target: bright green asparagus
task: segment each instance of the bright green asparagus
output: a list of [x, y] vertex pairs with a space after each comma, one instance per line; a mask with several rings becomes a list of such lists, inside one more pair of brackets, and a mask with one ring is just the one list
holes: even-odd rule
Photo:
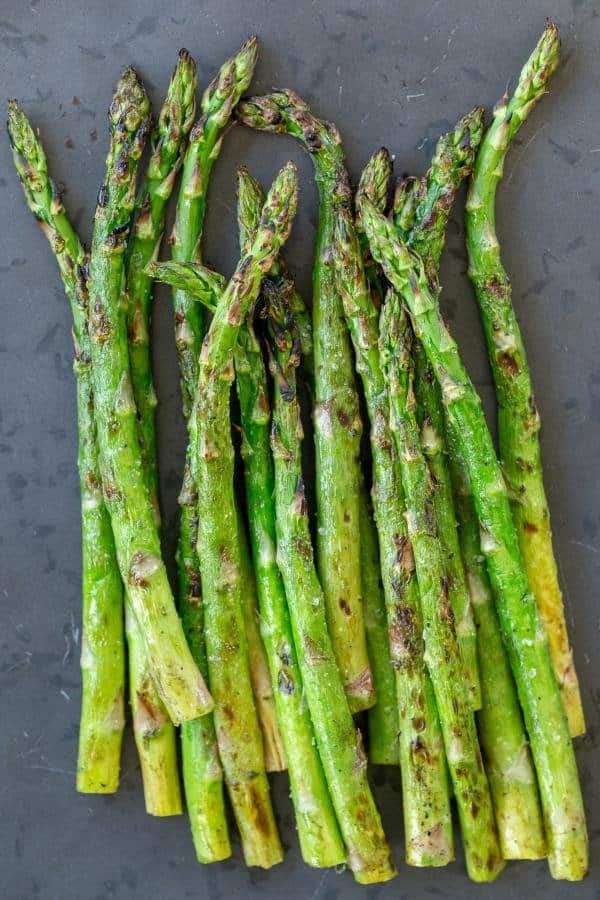
[[367, 763], [359, 730], [355, 727], [327, 627], [324, 594], [317, 575], [309, 527], [301, 459], [302, 427], [296, 389], [296, 369], [300, 360], [300, 340], [282, 296], [271, 296], [269, 307], [269, 322], [271, 333], [271, 362], [275, 399], [271, 440], [275, 471], [277, 561], [285, 586], [297, 654], [304, 688], [328, 785], [348, 854], [348, 863], [358, 882], [368, 884], [386, 881], [394, 876], [395, 870], [367, 778]]
[[580, 880], [588, 869], [588, 838], [576, 763], [567, 722], [550, 657], [547, 637], [528, 582], [513, 521], [506, 487], [479, 399], [460, 358], [457, 346], [443, 323], [437, 297], [431, 293], [423, 266], [419, 258], [411, 254], [397, 237], [394, 226], [366, 200], [362, 207], [363, 222], [374, 258], [382, 264], [387, 278], [407, 303], [416, 335], [422, 343], [440, 385], [445, 409], [466, 464], [482, 533], [481, 549], [485, 555], [501, 624], [529, 737], [540, 790], [551, 873], [557, 879]]
[[373, 502], [378, 533], [390, 653], [395, 674], [399, 731], [399, 760], [402, 776], [406, 862], [416, 866], [443, 866], [453, 859], [453, 836], [447, 771], [439, 719], [431, 683], [425, 664], [419, 596], [411, 543], [405, 517], [405, 498], [391, 432], [388, 389], [381, 367], [379, 349], [379, 313], [366, 281], [358, 237], [351, 214], [340, 206], [334, 228], [334, 244], [338, 286], [355, 351], [356, 367], [362, 381], [370, 423], [370, 441], [373, 466]]
[[214, 715], [221, 759], [247, 862], [267, 868], [282, 860], [282, 851], [272, 810], [264, 761], [263, 745], [252, 692], [247, 644], [242, 609], [242, 582], [234, 478], [234, 460], [229, 409], [231, 384], [234, 376], [233, 355], [241, 326], [258, 296], [262, 280], [289, 234], [297, 202], [297, 179], [295, 167], [289, 163], [275, 179], [264, 205], [258, 229], [250, 247], [221, 296], [200, 356], [198, 388], [190, 422], [192, 446], [196, 449], [191, 475], [198, 487], [198, 554], [202, 562], [202, 583], [205, 613], [205, 633], [210, 683], [216, 702]]
[[362, 427], [348, 335], [344, 325], [341, 301], [336, 289], [332, 247], [333, 213], [339, 203], [350, 204], [348, 180], [340, 138], [335, 126], [315, 118], [303, 100], [289, 90], [262, 97], [253, 98], [238, 105], [236, 115], [242, 123], [257, 129], [290, 134], [298, 138], [312, 155], [319, 198], [319, 220], [313, 278], [314, 420], [316, 457], [317, 528], [317, 554], [319, 574], [326, 599], [328, 622], [334, 648], [352, 711], [368, 708], [375, 700], [365, 634], [360, 564], [359, 499], [361, 480], [359, 458]]
[[86, 253], [68, 218], [59, 193], [48, 172], [46, 157], [41, 143], [26, 117], [15, 101], [9, 101], [8, 127], [13, 153], [13, 158], [28, 205], [48, 240], [55, 256], [72, 312], [75, 356], [74, 367], [77, 388], [78, 454], [81, 500], [82, 552], [82, 698], [77, 769], [77, 790], [86, 793], [114, 793], [118, 788], [122, 737], [124, 726], [124, 653], [122, 584], [116, 558], [109, 515], [103, 500], [96, 439], [90, 352], [87, 318], [88, 304]]
[[[212, 166], [220, 151], [222, 137], [235, 104], [250, 82], [256, 61], [257, 41], [251, 37], [232, 58], [226, 61], [202, 97], [202, 116], [193, 127], [184, 159], [174, 228], [171, 237], [172, 259], [188, 261], [198, 259], [206, 207], [206, 195]], [[222, 782], [213, 719], [193, 721], [182, 728], [182, 749], [185, 792], [188, 808], [197, 812], [189, 817], [198, 859], [202, 862], [217, 861], [230, 855], [223, 799]], [[180, 517], [177, 552], [179, 608], [198, 664], [206, 670], [206, 655], [203, 645], [203, 617], [200, 566], [196, 548], [198, 527], [197, 490], [191, 475], [191, 466], [194, 449], [189, 441], [187, 451], [184, 481], [179, 497]], [[191, 410], [198, 379], [198, 358], [205, 331], [204, 314], [198, 303], [184, 292], [176, 290], [173, 294], [176, 345], [178, 354], [184, 413], [187, 421]]]
[[[368, 753], [370, 762], [374, 764], [397, 765], [399, 761], [399, 730], [395, 675], [390, 656], [385, 599], [382, 582], [377, 530], [374, 520], [371, 498], [367, 494], [367, 487], [363, 483], [359, 500], [361, 569], [366, 637], [376, 697], [376, 704], [368, 710]], [[380, 303], [382, 299], [382, 285], [378, 269], [370, 257], [365, 235], [360, 226], [360, 196], [368, 196], [380, 211], [385, 212], [389, 183], [392, 171], [392, 163], [388, 152], [383, 148], [372, 156], [362, 172], [356, 195], [356, 217], [358, 233], [365, 266], [365, 272], [374, 302]]]
[[[428, 366], [423, 377], [436, 423], [436, 442], [439, 446], [448, 445], [447, 461], [450, 469], [461, 552], [474, 616], [478, 631], [477, 643], [482, 699], [482, 705], [477, 717], [481, 746], [491, 790], [502, 854], [505, 859], [538, 858], [545, 855], [545, 842], [536, 780], [515, 686], [502, 637], [480, 543], [479, 524], [471, 496], [469, 479], [452, 430], [437, 413], [441, 403], [439, 388], [434, 393], [431, 379], [435, 377]], [[454, 191], [458, 184], [452, 175], [452, 166], [443, 166], [445, 157], [450, 163], [454, 155], [445, 135], [441, 140], [451, 153], [435, 152], [432, 164], [438, 171], [428, 173], [422, 180], [406, 179], [397, 186], [395, 198], [395, 223], [400, 236], [414, 242], [422, 256], [431, 288], [437, 290], [439, 265], [443, 244], [443, 219], [447, 219]], [[416, 209], [426, 214], [415, 229]], [[422, 347], [418, 345], [419, 361], [424, 369]], [[458, 141], [454, 143], [460, 158], [463, 152]], [[430, 416], [429, 443], [432, 437]], [[431, 192], [431, 202], [424, 202]]]
[[416, 415], [411, 353], [412, 333], [398, 295], [391, 289], [381, 311], [380, 344], [382, 365], [389, 387], [391, 426], [397, 449], [406, 497], [406, 517], [414, 554], [419, 587], [426, 660], [433, 684], [450, 772], [460, 821], [468, 874], [475, 882], [495, 880], [503, 866], [489, 787], [482, 760], [468, 682], [464, 676], [464, 668], [447, 578], [446, 552], [440, 536], [435, 494], [439, 486], [424, 454], [421, 434]]
[[[151, 141], [151, 155], [137, 199], [125, 265], [126, 271], [127, 323], [132, 387], [138, 414], [138, 430], [143, 463], [157, 524], [160, 524], [155, 424], [156, 396], [152, 379], [150, 339], [152, 291], [152, 281], [144, 270], [149, 261], [159, 249], [164, 229], [167, 203], [172, 192], [195, 111], [196, 64], [186, 50], [181, 50]], [[129, 689], [135, 739], [141, 764], [146, 807], [149, 814], [168, 815], [182, 812], [177, 761], [175, 729], [168, 716], [148, 670], [143, 643], [135, 618], [128, 605], [126, 612], [126, 624], [129, 652]]]
[[550, 515], [544, 487], [539, 435], [540, 419], [534, 397], [531, 375], [521, 333], [512, 303], [510, 281], [502, 263], [495, 228], [495, 193], [503, 174], [504, 161], [511, 142], [535, 105], [546, 92], [549, 81], [558, 64], [560, 41], [556, 25], [549, 23], [521, 73], [511, 97], [507, 92], [494, 109], [494, 117], [478, 154], [470, 186], [466, 210], [467, 247], [469, 256], [469, 273], [478, 300], [498, 402], [498, 429], [500, 456], [510, 491], [513, 514], [528, 578], [547, 632], [553, 664], [572, 736], [585, 733], [585, 721], [567, 628], [552, 541]]
[[[483, 109], [475, 108], [459, 120], [454, 128], [439, 139], [429, 168], [422, 180], [409, 179], [397, 185], [394, 201], [396, 226], [401, 239], [422, 257], [430, 283], [437, 286], [441, 255], [444, 245], [448, 220], [456, 192], [472, 168], [483, 130]], [[435, 496], [436, 512], [441, 540], [445, 550], [450, 601], [455, 617], [462, 656], [474, 710], [481, 708], [481, 693], [478, 667], [477, 634], [458, 539], [451, 481], [442, 438], [443, 408], [437, 385], [426, 356], [416, 343], [417, 364], [415, 383], [418, 411], [431, 470], [439, 486]], [[403, 226], [411, 212], [410, 230]]]
[[127, 68], [119, 82], [109, 112], [111, 134], [105, 180], [99, 191], [94, 223], [90, 270], [90, 299], [89, 320], [95, 412], [104, 498], [109, 509], [121, 575], [127, 586], [129, 599], [145, 642], [149, 669], [172, 720], [176, 723], [206, 714], [212, 707], [212, 699], [190, 653], [175, 607], [161, 553], [160, 542], [150, 495], [144, 473], [137, 431], [136, 410], [130, 377], [126, 325], [122, 302], [124, 254], [134, 202], [135, 176], [148, 129], [149, 102], [135, 71]]

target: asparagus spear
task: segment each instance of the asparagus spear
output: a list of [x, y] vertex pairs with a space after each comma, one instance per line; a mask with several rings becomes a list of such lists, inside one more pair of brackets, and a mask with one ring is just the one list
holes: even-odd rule
[[[502, 854], [505, 859], [541, 857], [545, 855], [545, 843], [536, 781], [515, 687], [503, 642], [480, 544], [479, 525], [471, 496], [469, 479], [453, 432], [437, 414], [436, 426], [438, 444], [448, 443], [448, 459], [459, 525], [459, 542], [478, 633], [477, 642], [482, 698], [482, 705], [477, 717], [481, 745], [491, 789]], [[423, 180], [410, 179], [397, 186], [395, 224], [398, 232], [417, 248], [423, 259], [430, 286], [437, 290], [440, 257], [443, 247], [444, 223], [449, 213], [454, 190], [443, 174], [451, 169], [441, 167], [445, 155], [437, 151], [431, 169], [437, 168], [438, 174], [428, 173]], [[436, 413], [441, 403], [439, 389], [433, 394], [431, 367], [424, 376], [428, 394], [433, 396], [430, 406]], [[417, 208], [425, 213], [416, 228], [415, 217]], [[423, 352], [419, 344], [419, 362], [423, 368]], [[448, 191], [440, 190], [446, 181]], [[447, 136], [440, 140], [447, 145]]]
[[521, 73], [511, 97], [507, 92], [495, 108], [493, 121], [481, 145], [470, 186], [466, 210], [467, 247], [469, 256], [469, 275], [473, 283], [479, 306], [498, 400], [498, 431], [501, 462], [511, 493], [513, 514], [528, 578], [548, 635], [551, 656], [572, 736], [584, 734], [585, 724], [578, 683], [568, 636], [562, 597], [552, 543], [550, 516], [544, 485], [539, 436], [540, 420], [534, 397], [531, 375], [521, 333], [511, 300], [511, 286], [500, 256], [500, 249], [495, 230], [495, 198], [509, 146], [520, 127], [545, 91], [559, 60], [560, 41], [556, 25], [549, 23]]
[[421, 261], [409, 252], [396, 236], [394, 226], [366, 200], [362, 208], [363, 222], [374, 258], [382, 264], [387, 278], [406, 301], [417, 337], [421, 340], [441, 388], [444, 406], [467, 466], [482, 535], [482, 547], [496, 599], [497, 608], [529, 736], [540, 789], [551, 874], [556, 878], [578, 880], [584, 877], [588, 864], [588, 838], [575, 758], [561, 699], [550, 660], [547, 637], [528, 583], [509, 504], [507, 491], [479, 399], [460, 358], [457, 346], [443, 323], [437, 299], [430, 291]]
[[[395, 196], [395, 223], [401, 238], [422, 257], [430, 283], [436, 286], [449, 215], [456, 192], [464, 179], [471, 171], [483, 128], [483, 108], [475, 108], [456, 123], [456, 127], [439, 139], [429, 170], [422, 180], [410, 179], [398, 185]], [[476, 629], [458, 539], [451, 481], [442, 440], [443, 408], [436, 382], [426, 357], [416, 344], [417, 361], [415, 387], [421, 426], [426, 437], [425, 448], [428, 453], [430, 467], [439, 487], [435, 494], [436, 513], [441, 540], [445, 550], [451, 608], [454, 612], [462, 656], [474, 710], [482, 707], [478, 665]], [[410, 232], [402, 223], [412, 217]]]
[[418, 866], [440, 866], [453, 859], [453, 837], [446, 764], [437, 709], [430, 679], [426, 671], [418, 588], [415, 575], [412, 549], [404, 515], [405, 499], [391, 434], [388, 390], [380, 364], [378, 311], [366, 283], [358, 239], [351, 213], [340, 207], [334, 227], [334, 240], [338, 285], [355, 351], [356, 367], [362, 379], [370, 423], [370, 440], [373, 463], [373, 501], [378, 532], [391, 659], [395, 670], [399, 732], [399, 761], [402, 774], [406, 862]]
[[340, 828], [348, 853], [348, 863], [357, 881], [366, 884], [386, 881], [394, 876], [395, 870], [367, 779], [367, 763], [360, 734], [354, 725], [327, 627], [324, 595], [316, 572], [308, 520], [301, 461], [302, 425], [296, 391], [296, 369], [299, 362], [300, 342], [283, 297], [271, 297], [269, 307], [272, 351], [271, 366], [273, 375], [275, 399], [271, 440], [275, 471], [277, 560], [284, 582], [300, 670], [320, 754]]
[[48, 240], [56, 258], [73, 317], [74, 366], [77, 390], [78, 439], [78, 462], [81, 498], [83, 615], [81, 667], [82, 673], [82, 701], [77, 769], [77, 790], [86, 793], [114, 793], [118, 787], [122, 736], [124, 725], [124, 657], [122, 583], [116, 559], [110, 519], [102, 495], [93, 411], [93, 396], [87, 316], [88, 301], [86, 253], [68, 218], [59, 193], [48, 172], [46, 156], [40, 140], [15, 100], [10, 100], [8, 107], [8, 129], [15, 164], [27, 203]]
[[136, 412], [130, 379], [126, 324], [121, 305], [124, 253], [134, 199], [135, 175], [148, 128], [149, 104], [144, 90], [135, 72], [127, 68], [119, 82], [109, 112], [111, 136], [104, 183], [100, 189], [95, 217], [91, 255], [89, 320], [95, 409], [103, 489], [110, 515], [119, 565], [137, 621], [144, 638], [149, 668], [171, 718], [176, 723], [205, 714], [212, 708], [212, 700], [190, 653], [176, 612], [161, 553], [160, 543], [147, 484], [145, 480], [136, 426]]
[[[362, 585], [367, 643], [377, 702], [368, 711], [368, 753], [370, 762], [376, 764], [397, 765], [399, 761], [399, 729], [395, 674], [391, 661], [388, 635], [385, 596], [382, 583], [377, 531], [373, 516], [372, 503], [363, 484], [359, 500], [360, 506], [360, 544]], [[360, 226], [360, 196], [368, 196], [381, 212], [385, 211], [389, 182], [392, 170], [392, 162], [387, 150], [382, 149], [372, 156], [362, 172], [356, 196], [357, 227], [361, 250], [364, 259], [366, 276], [374, 301], [380, 304], [382, 297], [382, 286], [379, 272], [369, 253], [365, 235]]]
[[314, 415], [316, 458], [317, 526], [317, 554], [319, 574], [326, 600], [328, 621], [334, 649], [352, 712], [367, 708], [375, 701], [365, 635], [360, 568], [359, 501], [361, 479], [359, 461], [361, 424], [349, 342], [343, 320], [341, 301], [336, 289], [332, 254], [332, 226], [334, 210], [341, 203], [350, 203], [348, 180], [340, 138], [335, 126], [315, 118], [303, 100], [289, 90], [241, 102], [236, 112], [238, 119], [253, 128], [292, 135], [301, 140], [312, 156], [320, 201], [315, 264], [313, 269]]
[[[152, 381], [150, 341], [152, 281], [144, 272], [147, 263], [159, 249], [164, 229], [166, 208], [181, 161], [181, 154], [194, 117], [196, 82], [196, 64], [186, 50], [181, 50], [156, 127], [152, 135], [152, 149], [150, 159], [136, 204], [133, 226], [126, 257], [127, 324], [132, 387], [138, 414], [138, 431], [143, 464], [157, 525], [160, 521], [155, 424], [156, 395]], [[175, 731], [148, 670], [143, 643], [135, 618], [129, 607], [126, 611], [126, 624], [129, 652], [129, 689], [135, 739], [141, 765], [147, 813], [158, 815], [170, 815], [182, 812], [177, 761]]]
[[391, 425], [397, 449], [406, 494], [408, 531], [412, 542], [420, 593], [426, 660], [432, 679], [461, 826], [468, 874], [475, 881], [492, 881], [503, 867], [489, 788], [480, 752], [468, 684], [464, 677], [464, 667], [449, 594], [445, 550], [439, 535], [435, 494], [439, 487], [435, 479], [435, 472], [427, 463], [415, 410], [411, 354], [412, 335], [398, 295], [390, 291], [381, 315], [380, 342], [382, 365], [388, 381], [391, 412]]
[[267, 868], [282, 860], [282, 852], [271, 805], [261, 737], [251, 687], [247, 645], [242, 612], [242, 590], [236, 504], [233, 484], [234, 455], [230, 431], [229, 403], [233, 369], [232, 358], [241, 325], [258, 295], [262, 279], [289, 233], [297, 202], [297, 179], [295, 167], [289, 163], [275, 179], [263, 208], [259, 227], [248, 253], [243, 257], [222, 295], [202, 349], [195, 407], [191, 417], [192, 443], [196, 450], [191, 474], [198, 486], [198, 508], [199, 520], [198, 551], [202, 564], [202, 582], [205, 610], [205, 632], [211, 688], [216, 700], [215, 719], [219, 749], [247, 863]]

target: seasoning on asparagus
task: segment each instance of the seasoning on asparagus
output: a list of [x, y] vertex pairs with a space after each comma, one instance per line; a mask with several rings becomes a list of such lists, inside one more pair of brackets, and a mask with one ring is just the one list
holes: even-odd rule
[[210, 683], [216, 702], [214, 714], [220, 755], [247, 862], [267, 868], [282, 860], [282, 851], [272, 810], [260, 731], [251, 687], [247, 644], [242, 609], [242, 590], [234, 477], [234, 459], [229, 408], [231, 384], [234, 376], [232, 356], [242, 324], [259, 294], [262, 279], [289, 233], [297, 202], [297, 179], [295, 167], [288, 163], [274, 181], [263, 208], [259, 227], [248, 252], [239, 263], [233, 276], [222, 294], [202, 349], [195, 406], [191, 416], [192, 444], [196, 449], [191, 476], [198, 486], [198, 553], [202, 563], [202, 582], [205, 619], [204, 624]]
[[74, 367], [77, 391], [78, 455], [81, 501], [82, 557], [82, 650], [81, 655], [82, 697], [77, 768], [77, 790], [84, 793], [114, 793], [118, 788], [122, 737], [124, 726], [124, 652], [122, 584], [116, 558], [109, 515], [103, 499], [96, 438], [88, 322], [87, 261], [85, 251], [68, 218], [59, 191], [49, 175], [44, 148], [26, 117], [15, 101], [9, 101], [8, 126], [14, 162], [27, 203], [48, 240], [57, 261], [73, 319]]
[[416, 416], [411, 353], [412, 333], [398, 295], [391, 289], [382, 310], [380, 332], [381, 360], [389, 387], [392, 432], [396, 443], [406, 498], [406, 517], [415, 560], [420, 596], [426, 661], [431, 675], [460, 822], [468, 874], [475, 882], [493, 881], [503, 867], [489, 787], [480, 752], [474, 715], [449, 594], [446, 554], [439, 533], [435, 494], [439, 486], [424, 454], [421, 433]]
[[380, 363], [378, 311], [366, 282], [358, 238], [351, 214], [340, 206], [334, 226], [334, 241], [338, 285], [355, 351], [356, 367], [362, 379], [370, 424], [370, 441], [373, 464], [373, 501], [378, 534], [390, 653], [395, 674], [399, 731], [399, 760], [402, 777], [406, 862], [416, 866], [442, 866], [453, 860], [453, 838], [448, 779], [440, 724], [431, 682], [425, 664], [419, 596], [412, 549], [405, 518], [405, 498], [390, 429], [389, 394]]
[[[399, 729], [395, 674], [390, 655], [385, 598], [382, 581], [377, 531], [373, 515], [372, 502], [363, 479], [359, 500], [361, 572], [366, 636], [376, 698], [376, 703], [367, 712], [368, 734], [368, 755], [371, 763], [382, 765], [399, 765]], [[388, 188], [392, 170], [392, 163], [388, 151], [383, 149], [373, 155], [363, 170], [357, 191], [356, 210], [357, 228], [365, 265], [365, 274], [375, 302], [380, 303], [382, 299], [382, 286], [378, 268], [370, 257], [364, 232], [360, 229], [359, 198], [363, 195], [368, 196], [382, 212], [386, 209]]]
[[312, 156], [319, 195], [319, 220], [313, 278], [314, 421], [316, 454], [317, 554], [319, 574], [326, 600], [328, 620], [332, 641], [352, 711], [368, 708], [375, 700], [365, 634], [360, 566], [359, 495], [361, 480], [359, 462], [361, 424], [349, 340], [344, 324], [341, 301], [336, 289], [332, 247], [333, 213], [338, 204], [350, 202], [343, 151], [339, 135], [334, 125], [315, 118], [303, 100], [289, 90], [241, 102], [235, 114], [242, 123], [257, 129], [290, 134], [300, 139]]
[[360, 733], [354, 724], [327, 627], [324, 595], [316, 572], [308, 519], [301, 460], [302, 427], [296, 389], [296, 371], [300, 355], [300, 341], [282, 297], [270, 297], [271, 360], [275, 399], [272, 430], [272, 445], [275, 473], [277, 560], [284, 582], [302, 680], [322, 762], [340, 828], [348, 853], [348, 863], [358, 882], [367, 884], [386, 881], [394, 876], [395, 870], [367, 778], [367, 762]]
[[95, 412], [104, 498], [110, 513], [120, 571], [145, 642], [149, 668], [171, 718], [176, 723], [206, 714], [212, 708], [212, 699], [189, 651], [174, 604], [163, 560], [150, 496], [144, 475], [136, 425], [136, 411], [130, 378], [126, 326], [122, 303], [124, 253], [134, 201], [135, 175], [148, 128], [149, 104], [144, 90], [135, 72], [129, 67], [120, 79], [109, 112], [111, 136], [105, 179], [99, 192], [94, 224], [90, 269], [90, 301], [89, 320]]
[[[477, 718], [481, 746], [491, 790], [502, 855], [506, 859], [545, 857], [545, 842], [536, 779], [517, 695], [493, 602], [493, 597], [480, 545], [479, 524], [472, 500], [469, 480], [453, 431], [437, 415], [437, 443], [446, 446], [454, 496], [460, 546], [474, 616], [478, 631], [477, 643], [482, 702]], [[448, 217], [454, 192], [459, 183], [452, 177], [452, 169], [444, 165], [443, 145], [448, 146], [450, 135], [441, 137], [442, 152], [435, 152], [430, 172], [422, 179], [406, 179], [396, 187], [395, 222], [398, 233], [416, 248], [422, 257], [431, 289], [437, 290], [439, 265], [444, 239], [443, 220]], [[439, 388], [434, 395], [431, 380], [433, 374], [429, 366], [424, 374], [431, 406], [436, 412], [441, 403]], [[423, 348], [418, 344], [421, 366], [423, 362]], [[460, 157], [462, 153], [459, 142], [454, 144]], [[419, 227], [414, 221], [419, 210]]]
[[507, 92], [494, 110], [494, 116], [478, 154], [469, 190], [466, 211], [467, 246], [469, 257], [469, 273], [478, 300], [498, 402], [498, 438], [503, 471], [510, 489], [511, 504], [528, 579], [546, 628], [552, 660], [572, 736], [585, 733], [585, 721], [567, 628], [552, 539], [550, 516], [544, 485], [539, 435], [540, 419], [534, 396], [531, 375], [521, 333], [512, 303], [510, 281], [502, 263], [495, 228], [495, 198], [509, 146], [522, 124], [544, 93], [559, 61], [560, 41], [556, 25], [549, 23], [521, 73], [511, 97]]
[[508, 494], [478, 396], [461, 361], [457, 346], [443, 323], [437, 299], [430, 291], [422, 264], [397, 238], [394, 227], [366, 200], [362, 207], [363, 222], [374, 258], [382, 264], [387, 278], [407, 303], [416, 335], [421, 341], [440, 384], [445, 409], [467, 466], [482, 535], [481, 547], [486, 559], [501, 624], [529, 737], [540, 790], [551, 874], [556, 878], [574, 880], [583, 879], [588, 867], [588, 837], [575, 758], [567, 724], [549, 653], [547, 636], [528, 583], [509, 504]]
[[[132, 388], [138, 416], [138, 431], [143, 464], [157, 525], [160, 521], [155, 424], [156, 396], [152, 379], [150, 342], [152, 282], [144, 270], [152, 256], [158, 252], [163, 235], [167, 203], [172, 192], [195, 111], [196, 64], [186, 50], [181, 50], [151, 141], [151, 154], [136, 204], [132, 229], [126, 256], [126, 311]], [[177, 759], [175, 730], [148, 670], [143, 641], [129, 604], [125, 614], [129, 654], [129, 690], [135, 740], [140, 760], [147, 813], [158, 815], [170, 815], [182, 812]]]

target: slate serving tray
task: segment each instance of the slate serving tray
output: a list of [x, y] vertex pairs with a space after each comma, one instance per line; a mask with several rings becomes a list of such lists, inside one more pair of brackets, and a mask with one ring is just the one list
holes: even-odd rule
[[[401, 871], [394, 882], [367, 890], [356, 886], [349, 874], [308, 870], [299, 858], [285, 776], [272, 778], [287, 855], [284, 864], [267, 873], [243, 867], [239, 846], [225, 864], [201, 869], [195, 862], [186, 819], [152, 820], [144, 812], [139, 770], [130, 735], [124, 749], [121, 791], [113, 797], [82, 797], [73, 791], [79, 706], [80, 562], [74, 387], [71, 371], [70, 316], [50, 251], [26, 211], [11, 163], [8, 141], [0, 137], [0, 892], [3, 900], [126, 900], [151, 896], [160, 900], [201, 896], [211, 900], [246, 898], [461, 898], [476, 892], [481, 899], [600, 897], [598, 737], [600, 722], [599, 586], [600, 576], [600, 237], [598, 206], [600, 198], [600, 18], [594, 0], [512, 2], [353, 0], [245, 0], [180, 0], [162, 4], [154, 0], [0, 0], [0, 83], [4, 97], [17, 96], [41, 131], [55, 177], [67, 185], [66, 203], [86, 240], [103, 167], [106, 143], [105, 113], [119, 69], [129, 61], [137, 66], [157, 104], [182, 44], [197, 57], [203, 84], [250, 32], [261, 38], [261, 57], [253, 90], [290, 85], [340, 127], [354, 178], [372, 151], [384, 143], [395, 153], [397, 174], [423, 172], [438, 134], [476, 103], [491, 107], [531, 50], [548, 14], [559, 22], [564, 40], [563, 62], [548, 97], [535, 112], [511, 151], [499, 197], [499, 232], [532, 365], [544, 425], [543, 451], [559, 561], [589, 731], [576, 745], [589, 817], [592, 872], [583, 886], [552, 883], [545, 862], [510, 864], [495, 886], [471, 887], [461, 861], [443, 870], [414, 870], [403, 866], [399, 774], [382, 768], [373, 772], [375, 790]], [[236, 258], [234, 170], [242, 160], [266, 184], [287, 157], [299, 161], [302, 183], [300, 209], [286, 255], [307, 295], [315, 227], [315, 196], [309, 160], [294, 140], [254, 135], [237, 127], [228, 136], [211, 185], [205, 244], [206, 260], [229, 273]], [[155, 373], [160, 397], [159, 428], [166, 555], [172, 560], [176, 528], [176, 502], [184, 448], [168, 293], [158, 290], [155, 309]], [[447, 316], [490, 413], [493, 396], [473, 297], [466, 279], [461, 200], [451, 222], [442, 278]]]

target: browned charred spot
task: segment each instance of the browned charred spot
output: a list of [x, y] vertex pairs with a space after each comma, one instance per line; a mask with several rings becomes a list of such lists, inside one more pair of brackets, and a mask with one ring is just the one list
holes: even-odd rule
[[100, 300], [96, 299], [94, 303], [91, 319], [92, 331], [92, 335], [97, 342], [102, 343], [109, 337], [112, 329], [111, 323], [104, 306]]
[[147, 690], [148, 686], [143, 684], [136, 694], [136, 705], [134, 711], [134, 716], [136, 724], [142, 733], [144, 737], [150, 737], [156, 734], [166, 722], [166, 716], [159, 707], [154, 704], [148, 695]]
[[354, 421], [353, 417], [346, 412], [346, 410], [337, 407], [336, 411], [336, 415], [339, 421], [343, 428], [350, 430], [353, 428]]
[[120, 492], [114, 483], [108, 480], [103, 480], [103, 493], [104, 497], [107, 502], [115, 502], [120, 500], [122, 496]]
[[414, 560], [412, 544], [407, 535], [403, 535], [396, 533], [393, 538], [397, 553], [397, 557], [398, 563], [402, 571], [407, 574], [411, 574], [414, 569]]
[[326, 661], [326, 656], [320, 649], [314, 640], [308, 635], [304, 633], [303, 640], [306, 656], [309, 663], [310, 664]]
[[463, 767], [459, 766], [455, 766], [455, 777], [460, 780], [466, 779], [467, 775], [467, 770]]
[[351, 516], [350, 514], [346, 509], [343, 514], [343, 521], [348, 524], [351, 520]]
[[413, 729], [417, 732], [422, 732], [425, 728], [426, 723], [423, 717], [413, 717], [412, 721], [412, 725]]
[[186, 567], [189, 582], [188, 601], [194, 605], [198, 605], [201, 598], [201, 586], [200, 575], [196, 567], [191, 565]]
[[241, 304], [239, 298], [236, 298], [230, 306], [227, 313], [227, 323], [233, 326], [239, 326], [241, 319]]
[[339, 599], [339, 606], [343, 613], [348, 617], [352, 616], [352, 612], [347, 600], [343, 597]]
[[284, 669], [280, 669], [278, 675], [278, 689], [280, 693], [288, 696], [293, 695], [295, 691], [295, 687], [293, 679], [290, 676]]
[[416, 656], [418, 648], [418, 636], [414, 611], [409, 606], [400, 606], [396, 609], [393, 619], [388, 628], [391, 654], [393, 663], [397, 667], [406, 659], [412, 661]]
[[115, 180], [122, 181], [127, 177], [129, 164], [129, 154], [128, 150], [124, 150], [117, 158], [114, 162], [113, 167]]
[[453, 725], [451, 730], [454, 737], [458, 740], [462, 738], [462, 730], [459, 725], [455, 724], [456, 725]]
[[439, 606], [440, 612], [440, 617], [453, 631], [455, 626], [455, 619], [453, 610], [449, 601], [450, 581], [447, 575], [441, 579], [441, 590]]
[[251, 783], [250, 792], [251, 797], [250, 806], [254, 811], [254, 823], [256, 828], [262, 835], [267, 836], [271, 833], [271, 821], [267, 811], [264, 798], [259, 791], [255, 783]]
[[304, 481], [302, 475], [299, 475], [297, 481], [294, 499], [294, 513], [299, 516], [307, 516], [307, 506]]
[[97, 476], [92, 470], [88, 470], [85, 477], [86, 486], [89, 492], [93, 493], [100, 488], [101, 485]]
[[486, 292], [496, 299], [504, 299], [508, 286], [507, 282], [495, 276], [493, 276], [485, 281], [485, 286]]
[[124, 224], [116, 227], [106, 236], [106, 245], [108, 249], [114, 251], [124, 247], [129, 230], [129, 223]]
[[364, 750], [362, 735], [358, 728], [356, 731], [356, 739], [354, 759], [353, 769], [356, 773], [367, 770], [367, 757]]
[[374, 690], [372, 675], [370, 668], [365, 668], [361, 673], [345, 685], [345, 691], [348, 696], [353, 697], [362, 697], [370, 695]]
[[472, 801], [471, 804], [470, 808], [471, 814], [473, 818], [477, 818], [478, 814], [479, 814], [480, 808], [478, 804], [474, 801]]
[[105, 208], [108, 202], [108, 189], [106, 184], [102, 184], [99, 189], [97, 199], [97, 206], [101, 208]]
[[232, 707], [227, 704], [221, 705], [221, 712], [223, 716], [227, 721], [227, 722], [231, 724], [235, 721], [235, 713]]
[[519, 374], [520, 369], [514, 355], [506, 351], [496, 354], [497, 362], [507, 375], [514, 378]]
[[310, 561], [312, 553], [312, 549], [310, 544], [305, 538], [299, 537], [294, 537], [294, 548], [298, 555], [307, 561]]
[[413, 757], [420, 762], [428, 764], [431, 762], [431, 755], [427, 746], [420, 736], [410, 742], [410, 750]]
[[531, 521], [525, 520], [523, 523], [524, 530], [528, 533], [537, 533], [538, 529], [537, 525]]

